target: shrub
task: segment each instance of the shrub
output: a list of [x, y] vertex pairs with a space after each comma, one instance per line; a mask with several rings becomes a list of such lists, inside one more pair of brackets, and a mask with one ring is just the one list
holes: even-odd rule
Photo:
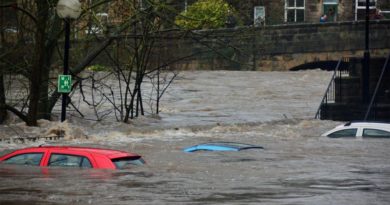
[[176, 17], [175, 22], [178, 26], [187, 29], [212, 29], [224, 27], [228, 23], [237, 23], [235, 22], [231, 22], [232, 20], [237, 21], [237, 17], [236, 12], [232, 6], [231, 6], [223, 0], [200, 0], [189, 6], [187, 12], [185, 11], [182, 12]]

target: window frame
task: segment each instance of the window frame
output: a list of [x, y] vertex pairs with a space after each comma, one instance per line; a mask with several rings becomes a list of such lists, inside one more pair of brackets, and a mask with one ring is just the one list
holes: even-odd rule
[[[366, 6], [365, 5], [363, 6], [359, 6], [359, 2], [363, 2], [364, 1], [365, 4], [365, 1], [366, 0], [355, 0], [355, 21], [357, 21], [358, 11], [359, 10], [365, 10], [366, 8]], [[377, 0], [370, 0], [370, 3], [372, 2], [375, 4], [372, 6], [370, 5], [369, 8], [369, 10], [372, 10], [378, 8], [376, 7], [377, 5]]]
[[[302, 0], [303, 2], [303, 6], [297, 6], [297, 1], [299, 0], [293, 0], [294, 2], [294, 6], [289, 8], [288, 3], [289, 0], [285, 0], [285, 8], [284, 6], [285, 12], [285, 17], [284, 21], [287, 23], [290, 23], [305, 22], [306, 17], [305, 12], [306, 0]], [[297, 10], [303, 10], [303, 21], [297, 21]], [[288, 12], [289, 10], [293, 10], [294, 12], [294, 21], [288, 21]]]
[[[359, 2], [363, 2], [365, 5], [366, 1], [367, 0], [355, 0], [355, 7], [358, 9], [365, 9], [366, 7], [366, 5], [360, 6], [359, 7]], [[370, 4], [372, 3], [375, 5], [371, 6], [371, 5], [368, 7], [371, 9], [375, 9], [377, 4], [377, 0], [369, 0], [370, 2]]]
[[330, 5], [338, 5], [339, 4], [339, 0], [330, 0], [326, 1], [328, 0], [323, 0], [323, 4]]

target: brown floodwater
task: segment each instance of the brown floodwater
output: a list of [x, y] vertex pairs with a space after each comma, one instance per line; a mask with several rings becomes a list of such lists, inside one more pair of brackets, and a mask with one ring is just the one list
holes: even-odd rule
[[[320, 205], [337, 204], [352, 204], [356, 205], [377, 204], [390, 204], [390, 159], [388, 155], [390, 144], [390, 139], [330, 139], [319, 135], [342, 122], [313, 120], [313, 118], [329, 79], [330, 73], [319, 71], [300, 72], [185, 72], [175, 83], [163, 100], [161, 119], [141, 118], [129, 124], [109, 122], [94, 122], [71, 118], [64, 126], [54, 122], [41, 122], [40, 128], [29, 128], [19, 123], [15, 123], [0, 127], [0, 135], [8, 137], [16, 137], [22, 135], [47, 134], [49, 130], [63, 126], [67, 134], [74, 136], [55, 141], [15, 142], [6, 141], [0, 142], [0, 155], [19, 148], [44, 144], [87, 146], [111, 148], [134, 152], [143, 156], [148, 164], [128, 169], [111, 171], [87, 169], [62, 168], [47, 168], [20, 166], [0, 165], [0, 204], [183, 204], [316, 204]], [[265, 149], [234, 152], [206, 152], [184, 153], [183, 148], [199, 143], [211, 141], [230, 141], [262, 145]]]

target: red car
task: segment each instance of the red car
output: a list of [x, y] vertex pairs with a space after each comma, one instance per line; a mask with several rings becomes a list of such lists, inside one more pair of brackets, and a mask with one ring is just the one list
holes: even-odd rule
[[121, 169], [126, 167], [129, 165], [140, 165], [145, 163], [141, 156], [135, 154], [116, 150], [84, 147], [64, 146], [41, 146], [37, 147], [26, 148], [14, 151], [1, 157], [0, 158], [0, 163], [10, 164], [31, 165], [47, 167], [79, 167], [84, 168], [107, 169]]

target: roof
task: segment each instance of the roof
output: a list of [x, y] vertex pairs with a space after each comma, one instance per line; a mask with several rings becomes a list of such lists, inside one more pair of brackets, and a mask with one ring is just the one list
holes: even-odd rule
[[321, 136], [327, 136], [332, 133], [340, 130], [351, 129], [365, 128], [374, 129], [378, 129], [390, 132], [390, 123], [376, 122], [365, 122], [361, 121], [363, 122], [350, 122], [336, 126], [336, 127], [322, 134]]
[[139, 156], [136, 154], [118, 150], [109, 149], [99, 148], [88, 147], [68, 146], [48, 146], [42, 145], [38, 147], [32, 147], [26, 148], [23, 150], [32, 149], [42, 149], [59, 150], [63, 150], [78, 151], [87, 152], [91, 154], [98, 154], [106, 156], [110, 158], [115, 158], [131, 156]]
[[346, 127], [350, 126], [357, 127], [372, 127], [379, 128], [390, 129], [390, 123], [378, 122], [349, 122], [347, 123], [339, 126], [342, 127]]
[[239, 151], [249, 149], [263, 149], [263, 147], [261, 146], [248, 144], [232, 142], [207, 142], [209, 143], [204, 143], [185, 148], [183, 151], [186, 152], [193, 152], [202, 150], [209, 151]]

